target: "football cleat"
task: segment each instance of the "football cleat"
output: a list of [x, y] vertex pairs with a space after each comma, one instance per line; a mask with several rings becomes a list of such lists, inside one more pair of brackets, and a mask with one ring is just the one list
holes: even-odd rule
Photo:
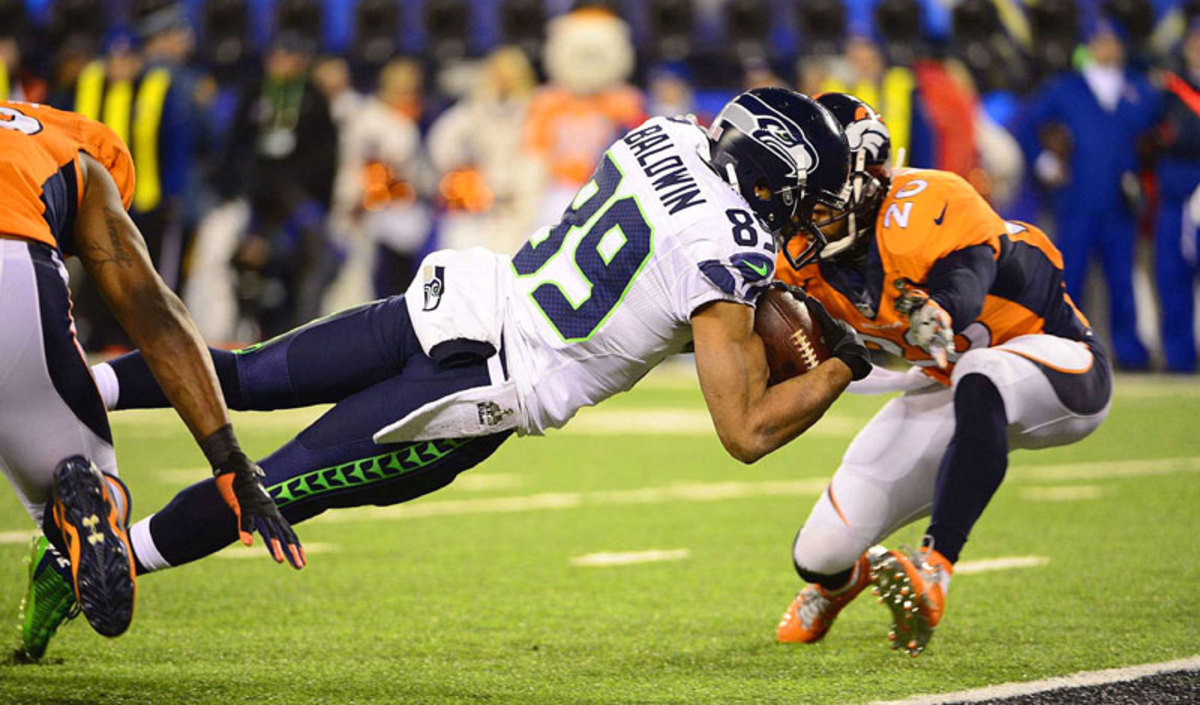
[[814, 643], [822, 639], [831, 627], [839, 612], [855, 598], [870, 582], [870, 565], [867, 557], [864, 553], [856, 563], [847, 585], [835, 591], [830, 591], [814, 582], [799, 592], [784, 614], [777, 628], [776, 641], [780, 643]]
[[893, 623], [888, 636], [893, 649], [904, 649], [910, 656], [917, 657], [924, 651], [943, 614], [953, 566], [943, 555], [929, 547], [923, 547], [919, 552], [908, 549], [872, 552], [870, 556], [870, 580], [874, 585], [873, 592], [881, 603], [888, 607], [892, 614]]
[[44, 536], [37, 536], [32, 543], [29, 564], [29, 577], [27, 591], [21, 603], [20, 616], [20, 628], [21, 645], [17, 655], [18, 660], [36, 661], [42, 658], [51, 639], [62, 624], [78, 615], [79, 610], [71, 583], [64, 575], [70, 573], [70, 563], [58, 553]]
[[123, 633], [131, 623], [136, 595], [136, 584], [133, 554], [126, 528], [130, 504], [128, 491], [118, 478], [103, 473], [83, 456], [73, 456], [61, 462], [55, 472], [53, 490], [53, 517], [62, 535], [71, 568], [74, 595], [93, 630], [105, 636], [114, 637]]

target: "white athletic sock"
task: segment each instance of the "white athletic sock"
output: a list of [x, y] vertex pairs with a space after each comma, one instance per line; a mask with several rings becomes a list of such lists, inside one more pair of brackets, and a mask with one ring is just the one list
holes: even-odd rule
[[130, 527], [129, 536], [139, 563], [148, 573], [171, 567], [170, 563], [165, 560], [159, 552], [154, 542], [150, 528], [150, 522], [154, 514], [135, 523]]
[[120, 385], [117, 376], [111, 366], [107, 363], [101, 363], [91, 367], [92, 374], [101, 396], [106, 409], [110, 411], [115, 409], [118, 402]]

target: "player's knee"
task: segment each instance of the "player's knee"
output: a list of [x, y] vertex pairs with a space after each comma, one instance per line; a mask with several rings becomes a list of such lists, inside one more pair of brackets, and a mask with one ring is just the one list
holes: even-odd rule
[[1000, 380], [1007, 366], [1006, 353], [988, 348], [982, 348], [965, 352], [956, 363], [952, 375], [952, 385], [956, 388], [965, 377], [972, 375], [982, 376], [995, 384]]

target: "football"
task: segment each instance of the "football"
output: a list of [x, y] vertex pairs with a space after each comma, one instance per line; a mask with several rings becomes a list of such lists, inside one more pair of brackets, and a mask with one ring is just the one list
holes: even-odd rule
[[779, 288], [770, 288], [759, 297], [755, 311], [754, 330], [764, 343], [766, 358], [770, 373], [768, 384], [773, 385], [807, 372], [829, 357], [829, 352], [822, 339], [822, 332], [809, 313], [807, 306], [786, 290]]

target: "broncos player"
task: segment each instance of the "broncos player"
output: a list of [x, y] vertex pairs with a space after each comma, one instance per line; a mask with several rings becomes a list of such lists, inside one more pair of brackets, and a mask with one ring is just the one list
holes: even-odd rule
[[[812, 230], [812, 213], [819, 203], [838, 208], [848, 172], [848, 152], [841, 127], [829, 112], [806, 96], [780, 89], [759, 89], [740, 95], [724, 108], [709, 134], [687, 119], [652, 118], [613, 144], [557, 224], [537, 230], [512, 258], [480, 249], [436, 252], [424, 260], [420, 277], [405, 295], [361, 306], [235, 353], [210, 351], [229, 406], [260, 411], [333, 402], [334, 407], [262, 463], [269, 492], [289, 521], [300, 522], [330, 508], [403, 502], [447, 485], [460, 473], [483, 461], [514, 433], [532, 436], [566, 424], [577, 410], [629, 389], [660, 361], [694, 344], [699, 381], [721, 442], [730, 454], [747, 464], [783, 445], [815, 423], [848, 383], [869, 373], [868, 353], [850, 330], [837, 324], [814, 302], [809, 307], [824, 320], [833, 357], [801, 377], [767, 388], [768, 372], [762, 342], [753, 332], [753, 307], [760, 292], [771, 283], [776, 253], [796, 232]], [[229, 512], [210, 481], [182, 491], [170, 504], [130, 529], [140, 572], [168, 568], [212, 554], [235, 538], [222, 521]], [[136, 353], [98, 367], [97, 375], [110, 408], [157, 407], [166, 401], [141, 354]]]
[[76, 254], [131, 338], [143, 349], [146, 363], [210, 460], [229, 525], [247, 544], [256, 525], [280, 562], [285, 543], [297, 568], [304, 563], [300, 545], [259, 484], [260, 469], [241, 452], [202, 341], [185, 309], [154, 271], [141, 236], [125, 211], [136, 190], [129, 151], [109, 128], [75, 114], [27, 103], [0, 102], [0, 466], [28, 511], [58, 550], [50, 549], [46, 537], [35, 540], [22, 626], [24, 656], [37, 659], [74, 602], [96, 631], [109, 637], [124, 633], [132, 618], [136, 587], [126, 526], [131, 498], [119, 478], [105, 408], [76, 339], [63, 257]]
[[[907, 393], [889, 402], [852, 442], [831, 482], [795, 539], [793, 557], [799, 576], [809, 582], [786, 611], [776, 633], [780, 642], [815, 642], [825, 635], [839, 611], [873, 580], [893, 614], [893, 646], [919, 656], [941, 618], [952, 571], [973, 525], [1004, 478], [1009, 448], [1041, 448], [1075, 443], [1098, 427], [1108, 412], [1112, 378], [1105, 351], [1063, 288], [1061, 255], [1042, 232], [1030, 224], [1003, 221], [963, 179], [944, 171], [888, 168], [890, 141], [886, 127], [872, 107], [846, 94], [827, 94], [818, 98], [844, 125], [851, 149], [852, 166], [845, 209], [816, 208], [821, 223], [796, 269], [783, 268], [778, 276], [821, 300], [833, 315], [851, 323], [870, 347], [891, 353], [914, 366], [907, 375], [879, 369], [861, 384], [864, 391], [902, 390]], [[899, 527], [931, 514], [924, 544], [917, 552], [867, 550]]]

